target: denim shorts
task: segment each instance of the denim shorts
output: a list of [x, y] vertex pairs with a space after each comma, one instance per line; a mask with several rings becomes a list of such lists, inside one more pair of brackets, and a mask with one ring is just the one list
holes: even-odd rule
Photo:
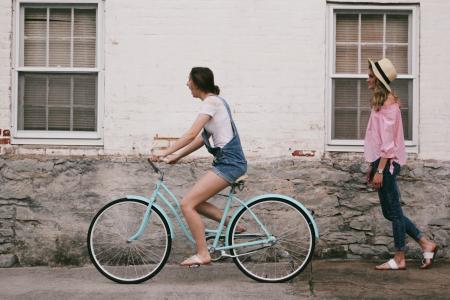
[[213, 172], [224, 179], [231, 184], [231, 183], [235, 182], [238, 178], [245, 174], [247, 170], [247, 162], [242, 160], [238, 158], [235, 158], [229, 155], [224, 155], [221, 153], [220, 157], [215, 157], [213, 164], [213, 169], [212, 167]]

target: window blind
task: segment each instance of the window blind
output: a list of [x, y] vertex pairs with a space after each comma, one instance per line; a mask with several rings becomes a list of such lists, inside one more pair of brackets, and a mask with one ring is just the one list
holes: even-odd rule
[[52, 130], [75, 131], [95, 131], [96, 127], [97, 99], [97, 78], [96, 74], [25, 74], [20, 75], [19, 80], [20, 84], [23, 88], [19, 90], [19, 105], [23, 114], [20, 119], [19, 126], [22, 130]]

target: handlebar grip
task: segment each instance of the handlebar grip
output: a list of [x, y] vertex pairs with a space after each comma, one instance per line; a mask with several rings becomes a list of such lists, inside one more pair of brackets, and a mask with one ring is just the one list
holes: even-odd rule
[[156, 173], [160, 173], [160, 171], [156, 166], [150, 159], [149, 157], [147, 160], [152, 167], [155, 172]]

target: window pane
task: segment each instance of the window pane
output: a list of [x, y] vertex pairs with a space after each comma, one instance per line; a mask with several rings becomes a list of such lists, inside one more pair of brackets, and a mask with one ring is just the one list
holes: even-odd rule
[[96, 9], [75, 9], [74, 12], [74, 63], [73, 61], [75, 67], [96, 67]]
[[355, 107], [356, 104], [355, 95], [357, 91], [357, 81], [352, 79], [334, 79], [335, 91], [335, 98], [334, 105], [336, 108]]
[[383, 15], [362, 14], [361, 17], [361, 42], [374, 42], [383, 43]]
[[357, 115], [356, 110], [348, 109], [335, 109], [334, 135], [333, 139], [355, 139], [356, 137], [357, 129], [355, 125], [357, 121]]
[[96, 67], [96, 62], [95, 58], [96, 54], [96, 39], [79, 39], [77, 37], [74, 41], [74, 67]]
[[388, 14], [386, 18], [386, 42], [391, 43], [408, 43], [408, 30], [409, 26], [408, 19], [408, 15], [392, 15]]
[[365, 135], [371, 111], [369, 108], [360, 111], [360, 122], [358, 139], [364, 139], [365, 137]]
[[413, 81], [409, 79], [398, 79], [389, 84], [394, 92], [399, 98], [401, 106], [403, 126], [404, 130], [404, 134], [405, 140], [412, 140], [412, 95]]
[[96, 83], [97, 75], [86, 74], [88, 75], [73, 76], [74, 80], [74, 97], [73, 101], [74, 105], [79, 106], [87, 106], [91, 108], [96, 108], [97, 91], [97, 87]]
[[357, 46], [345, 45], [336, 45], [336, 73], [358, 73], [358, 50]]
[[74, 9], [74, 36], [78, 38], [83, 37], [92, 38], [96, 38], [96, 9]]
[[24, 25], [24, 66], [46, 66], [46, 46], [47, 24], [47, 9], [35, 8], [25, 8]]
[[377, 61], [383, 58], [383, 50], [382, 45], [365, 45], [361, 46], [361, 68], [360, 73], [365, 74], [367, 74], [369, 65], [368, 60], [369, 58], [374, 61]]
[[19, 89], [19, 103], [18, 126], [20, 130], [46, 130], [46, 112], [47, 90], [47, 80], [46, 76], [30, 74], [32, 75], [20, 76], [19, 80], [19, 84], [22, 88]]
[[364, 79], [333, 79], [334, 95], [333, 109], [334, 129], [333, 139], [363, 139], [364, 137], [370, 112], [370, 108], [367, 84]]
[[409, 74], [408, 59], [408, 47], [407, 45], [403, 46], [395, 46], [387, 45], [386, 50], [386, 57], [387, 57], [391, 60], [395, 67], [398, 74]]
[[24, 120], [22, 124], [19, 129], [28, 130], [46, 130], [46, 107], [26, 106], [22, 109], [24, 109]]
[[95, 108], [91, 108], [75, 107], [74, 110], [74, 114], [73, 116], [74, 120], [73, 122], [74, 130], [79, 131], [95, 131], [96, 125], [96, 112]]
[[70, 129], [70, 108], [56, 107], [49, 107], [48, 112], [48, 130], [56, 130], [69, 131]]
[[358, 42], [358, 14], [336, 14], [336, 42]]
[[21, 73], [19, 76], [19, 130], [54, 130], [77, 131], [96, 131], [97, 101], [97, 74], [39, 74]]
[[54, 66], [67, 67], [71, 66], [70, 60], [71, 54], [71, 9], [50, 9], [50, 30], [49, 53], [49, 66], [56, 67]]
[[59, 75], [53, 75], [48, 77], [49, 79], [49, 89], [48, 106], [70, 106], [71, 99], [71, 78], [66, 75], [57, 76]]

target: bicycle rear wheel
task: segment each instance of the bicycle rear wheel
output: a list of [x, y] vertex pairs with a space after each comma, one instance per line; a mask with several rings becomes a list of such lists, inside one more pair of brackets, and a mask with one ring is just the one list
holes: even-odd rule
[[167, 261], [171, 248], [170, 230], [167, 221], [160, 211], [153, 206], [147, 226], [143, 234], [138, 240], [128, 241], [138, 230], [148, 206], [145, 201], [132, 199], [119, 199], [108, 204], [99, 211], [91, 222], [87, 239], [89, 254], [92, 262], [99, 272], [108, 278], [119, 283], [138, 283], [149, 279], [159, 272]]
[[[234, 262], [243, 273], [252, 279], [263, 282], [283, 282], [291, 279], [303, 271], [313, 256], [315, 244], [315, 235], [314, 228], [308, 216], [304, 210], [291, 201], [281, 198], [263, 198], [250, 204], [249, 207], [274, 239], [274, 242], [263, 245], [244, 246], [230, 249]], [[232, 221], [229, 236], [229, 243], [234, 245], [266, 239], [267, 235], [252, 215], [247, 209], [242, 209]], [[247, 228], [244, 233], [237, 233], [235, 229], [239, 226]]]

